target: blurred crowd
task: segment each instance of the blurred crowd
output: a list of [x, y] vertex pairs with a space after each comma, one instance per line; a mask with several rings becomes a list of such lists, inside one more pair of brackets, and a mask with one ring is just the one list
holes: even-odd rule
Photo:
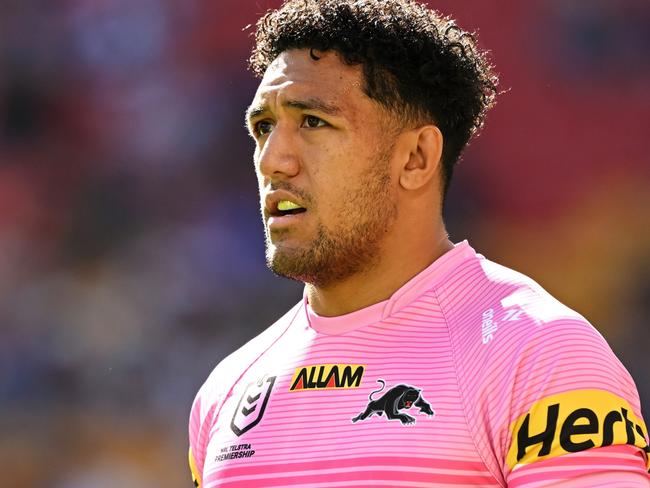
[[[243, 126], [243, 113], [258, 83], [245, 68], [256, 18], [279, 1], [191, 0], [8, 0], [0, 3], [0, 486], [74, 488], [191, 486], [185, 460], [187, 415], [196, 390], [219, 359], [263, 329], [300, 297], [301, 286], [273, 276], [264, 266], [262, 231], [252, 165], [252, 145]], [[643, 366], [649, 343], [647, 327], [650, 317], [650, 63], [650, 5], [647, 1], [509, 0], [497, 10], [493, 2], [440, 0], [427, 2], [477, 32], [482, 46], [490, 49], [504, 90], [481, 135], [471, 144], [456, 172], [445, 215], [453, 241], [465, 239], [489, 258], [527, 273], [597, 326], [632, 373], [650, 416], [650, 374]]]

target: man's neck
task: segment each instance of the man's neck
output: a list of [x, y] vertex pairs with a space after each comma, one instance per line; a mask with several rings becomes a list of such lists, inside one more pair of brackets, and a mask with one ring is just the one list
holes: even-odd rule
[[407, 247], [398, 247], [390, 253], [390, 258], [379, 259], [378, 263], [370, 269], [354, 275], [342, 281], [326, 287], [318, 287], [308, 283], [306, 287], [307, 298], [313, 311], [322, 316], [338, 316], [353, 312], [388, 299], [402, 286], [444, 254], [454, 248], [443, 229], [439, 234], [431, 239], [421, 240], [419, 248]]

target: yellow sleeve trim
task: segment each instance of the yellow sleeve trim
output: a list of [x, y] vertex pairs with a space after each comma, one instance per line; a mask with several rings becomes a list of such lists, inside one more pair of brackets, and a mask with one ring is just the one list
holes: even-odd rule
[[201, 480], [196, 464], [192, 451], [190, 446], [188, 456], [189, 460], [189, 464], [193, 483], [196, 488], [201, 488], [202, 485]]

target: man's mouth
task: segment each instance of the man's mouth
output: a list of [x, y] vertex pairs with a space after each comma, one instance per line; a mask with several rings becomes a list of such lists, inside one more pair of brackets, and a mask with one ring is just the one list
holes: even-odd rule
[[276, 217], [291, 215], [302, 213], [306, 211], [306, 209], [298, 204], [290, 200], [280, 200], [277, 205], [275, 209], [271, 209], [270, 215]]

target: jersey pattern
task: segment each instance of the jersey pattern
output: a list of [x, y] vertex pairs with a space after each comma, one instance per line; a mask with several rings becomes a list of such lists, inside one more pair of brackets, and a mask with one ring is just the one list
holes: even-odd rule
[[471, 487], [614, 486], [623, 479], [621, 486], [650, 486], [647, 468], [647, 435], [634, 382], [597, 331], [582, 317], [555, 300], [529, 278], [484, 259], [464, 241], [406, 284], [387, 301], [341, 317], [318, 317], [310, 308], [305, 298], [270, 328], [221, 362], [212, 373], [195, 398], [190, 417], [190, 462], [196, 487]]

